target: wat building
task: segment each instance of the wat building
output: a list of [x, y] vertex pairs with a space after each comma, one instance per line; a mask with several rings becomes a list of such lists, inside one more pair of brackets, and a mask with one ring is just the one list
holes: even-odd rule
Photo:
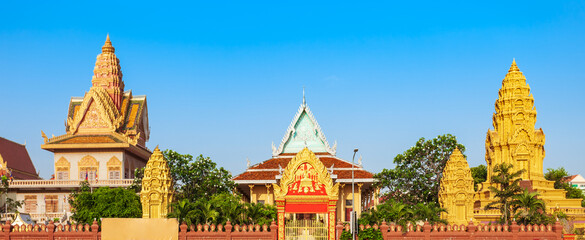
[[[17, 211], [31, 214], [32, 220], [43, 221], [56, 218], [66, 218], [70, 213], [68, 197], [72, 190], [77, 189], [82, 181], [88, 181], [91, 187], [126, 187], [132, 184], [134, 176], [134, 170], [145, 166], [151, 154], [145, 144], [149, 137], [148, 113], [147, 108], [146, 95], [133, 95], [131, 90], [126, 90], [119, 60], [115, 54], [115, 50], [108, 36], [101, 50], [97, 57], [89, 89], [83, 97], [71, 97], [66, 117], [65, 134], [49, 137], [41, 131], [44, 142], [41, 148], [54, 153], [54, 177], [50, 180], [15, 180], [10, 185], [10, 193], [16, 195], [16, 200], [24, 200], [24, 206]], [[32, 174], [31, 178], [38, 178]]]
[[[334, 239], [335, 231], [334, 227], [336, 222], [341, 221], [346, 222], [350, 220], [353, 202], [358, 216], [365, 208], [378, 203], [378, 189], [373, 186], [374, 181], [373, 174], [363, 169], [360, 158], [358, 165], [336, 157], [336, 144], [330, 146], [322, 130], [304, 99], [278, 147], [272, 144], [272, 158], [250, 166], [242, 173], [232, 179], [237, 184], [236, 191], [244, 196], [245, 201], [255, 203], [271, 204], [276, 206], [278, 211], [278, 233], [279, 239], [295, 236], [310, 235], [324, 239]], [[352, 196], [352, 169], [354, 174], [355, 188]]]
[[[500, 217], [500, 210], [485, 210], [485, 206], [491, 202], [495, 201], [494, 195], [489, 189], [490, 185], [496, 187], [491, 181], [494, 165], [505, 163], [513, 165], [512, 173], [523, 169], [521, 186], [531, 191], [535, 191], [539, 193], [538, 197], [545, 202], [547, 214], [557, 211], [565, 212], [569, 217], [574, 217], [577, 223], [585, 223], [585, 208], [581, 208], [581, 199], [567, 199], [565, 190], [554, 188], [554, 182], [545, 179], [543, 170], [545, 136], [542, 129], [535, 129], [536, 117], [536, 110], [534, 106], [534, 98], [523, 74], [514, 60], [502, 83], [495, 105], [495, 112], [492, 118], [494, 130], [488, 129], [485, 144], [486, 151], [485, 158], [487, 165], [487, 180], [479, 185], [477, 192], [473, 192], [473, 205], [465, 199], [470, 196], [473, 185], [469, 186], [468, 176], [464, 173], [469, 171], [469, 166], [463, 156], [453, 153], [449, 162], [459, 162], [456, 168], [447, 167], [444, 172], [445, 179], [441, 188], [443, 195], [441, 203], [443, 207], [452, 210], [447, 214], [443, 214], [443, 218], [456, 222], [467, 222], [471, 219], [469, 209], [473, 208], [473, 221], [484, 222], [497, 221]], [[460, 180], [455, 180], [456, 173], [460, 176]]]

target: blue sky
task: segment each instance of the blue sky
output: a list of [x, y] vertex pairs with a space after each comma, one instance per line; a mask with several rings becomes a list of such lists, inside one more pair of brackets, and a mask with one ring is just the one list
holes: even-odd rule
[[271, 157], [271, 142], [278, 144], [302, 100], [302, 87], [306, 88], [307, 101], [330, 142], [338, 141], [338, 157], [350, 160], [353, 149], [359, 147], [366, 169], [374, 172], [393, 167], [392, 159], [415, 143], [419, 137], [431, 138], [444, 133], [454, 134], [467, 148], [466, 154], [471, 167], [484, 163], [486, 130], [491, 127], [494, 105], [501, 83], [514, 57], [532, 89], [538, 114], [537, 128], [543, 128], [546, 138], [544, 168], [564, 166], [572, 173], [585, 174], [585, 158], [581, 151], [585, 144], [585, 3], [581, 1], [457, 1], [447, 4], [434, 1], [416, 1], [355, 3], [341, 2], [223, 2], [209, 1], [184, 3], [160, 2], [31, 2], [8, 1], [0, 10], [0, 136], [21, 143], [26, 141], [28, 150], [42, 177], [49, 178], [53, 171], [52, 154], [40, 149], [42, 130], [49, 135], [62, 135], [70, 96], [83, 96], [90, 87], [95, 58], [109, 33], [122, 67], [126, 89], [132, 89], [134, 95], [147, 95], [151, 130], [150, 149], [157, 145], [183, 153], [207, 155], [234, 174], [244, 171], [247, 157], [255, 164]]

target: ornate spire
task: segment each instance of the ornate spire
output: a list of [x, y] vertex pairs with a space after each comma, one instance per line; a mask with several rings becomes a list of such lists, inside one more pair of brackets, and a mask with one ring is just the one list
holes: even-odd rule
[[515, 58], [513, 58], [513, 61], [511, 66], [508, 72], [518, 72], [520, 71], [518, 67], [517, 66], [516, 61], [515, 63]]
[[108, 34], [106, 40], [102, 49], [102, 53], [97, 56], [96, 63], [94, 69], [94, 74], [92, 78], [92, 83], [93, 87], [101, 87], [107, 90], [108, 93], [112, 99], [117, 109], [120, 110], [124, 89], [124, 83], [122, 80], [122, 76], [121, 68], [119, 64], [119, 60], [116, 56], [114, 47], [113, 47]]
[[[494, 130], [488, 130], [486, 142], [486, 160], [488, 164], [488, 169], [492, 169], [493, 165], [506, 162], [514, 165], [515, 170], [524, 169], [527, 171], [522, 175], [522, 179], [541, 179], [543, 175], [542, 170], [542, 163], [544, 156], [544, 135], [541, 129], [536, 130], [535, 127], [537, 113], [534, 107], [534, 99], [529, 86], [526, 82], [526, 78], [513, 60], [511, 67], [502, 82], [502, 86], [499, 91], [498, 98], [495, 103], [495, 112], [492, 117]], [[488, 171], [488, 180], [491, 175], [490, 171]]]
[[468, 163], [464, 156], [457, 147], [452, 153], [445, 166], [441, 180], [439, 195], [439, 201], [442, 207], [448, 211], [441, 213], [441, 218], [447, 220], [451, 224], [466, 224], [468, 219], [474, 216], [473, 213], [473, 206], [474, 202], [473, 197], [475, 193], [473, 186], [473, 180]]
[[141, 201], [143, 208], [143, 218], [165, 218], [167, 214], [169, 205], [172, 201], [172, 180], [167, 162], [157, 144], [157, 146], [150, 157], [144, 170], [144, 176], [142, 180], [142, 189], [140, 195]]
[[107, 37], [104, 46], [102, 48], [102, 53], [113, 53], [115, 52], [115, 48], [113, 47], [111, 42], [110, 39], [109, 34], [107, 34]]

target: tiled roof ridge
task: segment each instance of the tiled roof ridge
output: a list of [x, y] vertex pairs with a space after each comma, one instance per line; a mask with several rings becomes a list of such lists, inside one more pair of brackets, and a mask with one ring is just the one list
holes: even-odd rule
[[5, 140], [10, 142], [21, 146], [26, 147], [26, 145], [25, 144], [21, 144], [8, 139], [0, 136], [1, 139]]

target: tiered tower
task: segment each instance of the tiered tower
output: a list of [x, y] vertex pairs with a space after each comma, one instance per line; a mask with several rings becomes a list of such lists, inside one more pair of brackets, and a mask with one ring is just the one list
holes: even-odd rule
[[521, 177], [524, 181], [523, 186], [539, 192], [541, 197], [545, 202], [550, 213], [555, 209], [582, 209], [579, 199], [565, 199], [565, 190], [554, 189], [554, 182], [545, 180], [543, 174], [543, 160], [545, 156], [544, 144], [545, 136], [542, 129], [535, 129], [536, 117], [536, 111], [534, 107], [534, 99], [531, 93], [525, 77], [514, 60], [503, 82], [495, 104], [495, 112], [493, 116], [493, 124], [494, 130], [488, 130], [486, 140], [486, 161], [488, 170], [487, 181], [482, 184], [476, 196], [475, 208], [478, 212], [475, 217], [487, 219], [493, 218], [497, 213], [482, 210], [488, 203], [493, 201], [492, 193], [488, 189], [491, 180], [493, 166], [503, 163], [513, 164], [513, 171], [525, 170]]
[[108, 33], [106, 41], [102, 49], [102, 53], [97, 56], [96, 63], [94, 70], [94, 74], [92, 78], [92, 85], [95, 87], [102, 87], [107, 91], [117, 109], [120, 110], [123, 98], [124, 90], [124, 84], [122, 77], [121, 67], [118, 59], [115, 54], [115, 50], [111, 42]]
[[144, 170], [144, 176], [142, 180], [142, 189], [140, 195], [143, 213], [143, 218], [166, 218], [169, 205], [172, 200], [172, 180], [167, 162], [157, 145]]
[[441, 213], [441, 218], [447, 220], [451, 224], [468, 224], [469, 220], [473, 217], [473, 198], [475, 192], [473, 188], [473, 180], [469, 166], [467, 161], [459, 149], [457, 147], [451, 155], [444, 168], [439, 191], [439, 201], [442, 207], [448, 211]]
[[57, 180], [95, 180], [134, 179], [134, 170], [145, 166], [151, 153], [146, 147], [149, 136], [148, 114], [146, 96], [133, 95], [131, 90], [124, 91], [125, 84], [122, 80], [122, 74], [119, 60], [108, 34], [101, 51], [97, 56], [90, 88], [83, 97], [71, 97], [66, 122], [66, 134], [49, 138], [43, 132], [44, 143], [41, 148], [54, 152], [55, 176]]

